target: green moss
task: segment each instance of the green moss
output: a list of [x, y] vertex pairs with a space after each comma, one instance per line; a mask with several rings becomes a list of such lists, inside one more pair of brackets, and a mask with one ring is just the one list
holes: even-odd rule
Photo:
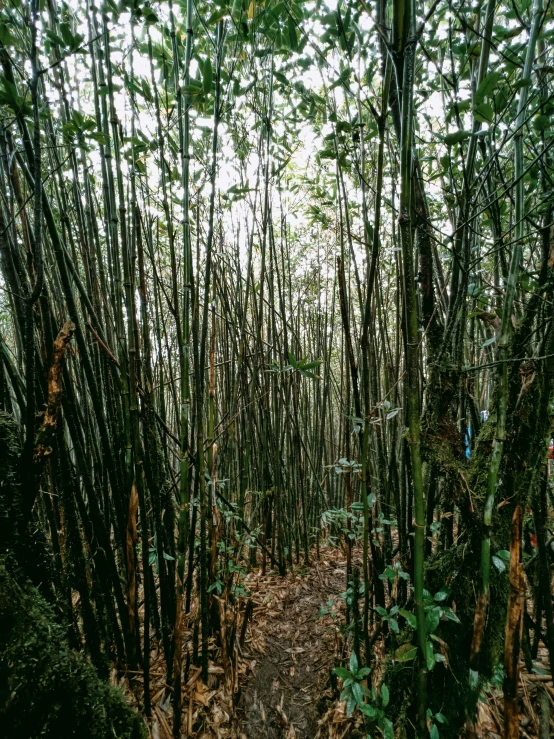
[[472, 493], [474, 505], [484, 503], [487, 492], [487, 480], [490, 467], [490, 458], [492, 451], [496, 425], [496, 414], [494, 410], [488, 420], [482, 427], [478, 437], [472, 454], [471, 461], [468, 472], [468, 476]]
[[0, 555], [9, 554], [15, 557], [19, 566], [30, 580], [40, 588], [42, 594], [51, 601], [55, 601], [55, 584], [58, 578], [55, 566], [51, 543], [36, 511], [33, 512], [31, 522], [23, 532], [21, 524], [21, 486], [20, 463], [22, 429], [13, 416], [0, 411]]
[[53, 609], [27, 581], [21, 585], [11, 562], [6, 556], [0, 560], [0, 722], [5, 739], [127, 739], [142, 739], [145, 735], [142, 721], [126, 702], [120, 691], [100, 680], [94, 668], [82, 653], [70, 649], [64, 628], [55, 621]]
[[17, 527], [19, 498], [18, 493], [19, 483], [17, 473], [17, 466], [21, 448], [18, 432], [19, 428], [13, 417], [0, 411], [0, 546], [4, 552], [12, 544]]

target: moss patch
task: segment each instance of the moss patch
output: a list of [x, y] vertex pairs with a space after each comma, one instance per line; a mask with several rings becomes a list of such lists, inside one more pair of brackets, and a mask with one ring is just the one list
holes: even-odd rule
[[64, 628], [55, 621], [53, 610], [34, 588], [25, 581], [21, 585], [9, 558], [0, 558], [0, 722], [4, 739], [143, 739], [145, 735], [143, 722], [127, 703], [119, 690], [100, 680], [94, 668], [83, 654], [69, 648]]

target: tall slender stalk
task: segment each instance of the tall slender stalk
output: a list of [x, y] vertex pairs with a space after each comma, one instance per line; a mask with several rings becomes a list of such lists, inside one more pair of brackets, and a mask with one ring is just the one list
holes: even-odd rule
[[[496, 424], [487, 482], [487, 493], [483, 513], [483, 535], [481, 544], [480, 579], [480, 589], [476, 606], [471, 653], [471, 665], [474, 672], [478, 672], [478, 659], [485, 630], [487, 613], [490, 600], [491, 528], [495, 496], [499, 473], [502, 462], [507, 429], [507, 412], [509, 392], [508, 381], [508, 363], [513, 310], [523, 254], [524, 242], [524, 192], [523, 173], [524, 169], [523, 148], [524, 126], [529, 90], [529, 86], [525, 83], [520, 89], [515, 127], [514, 146], [515, 215], [514, 240], [511, 261], [506, 283], [497, 356], [499, 366], [496, 393]], [[537, 41], [543, 19], [543, 7], [542, 0], [535, 0], [533, 7], [533, 18], [522, 76], [522, 80], [526, 82], [531, 76]]]
[[427, 641], [424, 605], [424, 566], [426, 521], [420, 441], [421, 437], [420, 420], [419, 362], [420, 342], [418, 319], [418, 309], [415, 292], [412, 217], [413, 204], [411, 198], [412, 187], [413, 145], [413, 91], [416, 47], [415, 6], [413, 0], [398, 0], [394, 5], [394, 25], [397, 81], [401, 86], [400, 189], [399, 220], [403, 267], [403, 286], [406, 339], [406, 404], [415, 518], [413, 574], [414, 572], [414, 600], [417, 629], [418, 662], [416, 735], [421, 738], [427, 735], [426, 717], [427, 703], [426, 687], [427, 683]]

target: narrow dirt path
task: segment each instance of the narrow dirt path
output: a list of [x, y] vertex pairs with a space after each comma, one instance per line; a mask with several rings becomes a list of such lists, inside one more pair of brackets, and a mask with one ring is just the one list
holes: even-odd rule
[[244, 657], [250, 661], [250, 676], [242, 692], [241, 705], [242, 721], [241, 736], [251, 739], [313, 739], [317, 731], [317, 722], [326, 705], [324, 692], [328, 686], [330, 670], [333, 666], [339, 636], [338, 625], [344, 622], [343, 600], [336, 597], [346, 590], [345, 562], [340, 551], [329, 552], [304, 572], [285, 577], [252, 575], [248, 583], [255, 605], [252, 622], [249, 628]]

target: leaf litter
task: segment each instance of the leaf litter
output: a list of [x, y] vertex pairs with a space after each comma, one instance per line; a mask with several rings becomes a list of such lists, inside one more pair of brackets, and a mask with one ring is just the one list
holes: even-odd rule
[[[244, 583], [253, 605], [252, 616], [248, 623], [242, 648], [237, 636], [225, 671], [220, 648], [211, 640], [208, 686], [201, 681], [201, 668], [188, 664], [183, 685], [183, 723], [181, 736], [202, 739], [344, 739], [359, 735], [360, 716], [347, 717], [345, 706], [331, 686], [330, 674], [334, 666], [346, 656], [347, 647], [340, 627], [345, 623], [345, 605], [341, 595], [347, 588], [345, 554], [338, 548], [321, 547], [320, 557], [307, 567], [299, 566], [283, 578], [273, 570], [264, 575], [259, 567], [247, 575]], [[535, 739], [539, 734], [541, 696], [547, 695], [550, 711], [550, 736], [554, 736], [554, 686], [550, 672], [548, 650], [541, 640], [532, 673], [521, 660], [519, 687], [520, 709], [520, 736], [524, 739]], [[161, 649], [151, 652], [151, 692], [152, 714], [148, 727], [150, 739], [173, 739], [171, 693]], [[498, 685], [488, 689], [479, 702], [476, 724], [467, 726], [466, 736], [472, 739], [502, 739], [504, 719], [502, 687]], [[114, 668], [110, 681], [124, 690], [136, 707], [142, 690], [142, 673], [129, 671], [121, 676]], [[194, 602], [188, 618], [189, 626], [183, 646], [185, 657], [192, 652], [193, 626], [197, 618], [198, 603]], [[382, 641], [378, 639], [374, 647], [385, 660]], [[240, 608], [243, 620], [247, 601], [246, 596]], [[359, 552], [354, 552], [354, 560], [360, 560]]]

